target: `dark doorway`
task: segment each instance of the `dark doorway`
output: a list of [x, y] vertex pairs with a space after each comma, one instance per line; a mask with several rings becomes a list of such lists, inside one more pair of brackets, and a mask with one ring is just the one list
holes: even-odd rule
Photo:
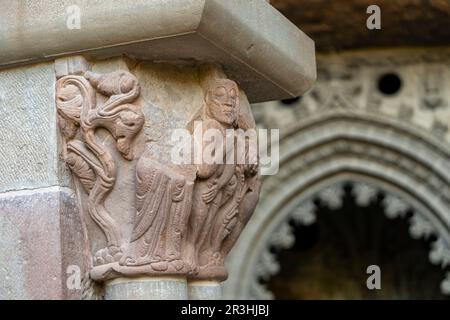
[[[331, 210], [316, 200], [316, 208], [317, 222], [309, 226], [299, 226], [295, 228], [296, 243], [293, 248], [277, 252], [281, 268], [280, 272], [265, 283], [276, 299], [447, 299], [440, 291], [440, 283], [445, 277], [445, 271], [429, 262], [430, 242], [436, 238], [413, 240], [408, 231], [409, 226], [406, 218], [387, 219], [382, 203], [383, 195], [379, 194], [377, 199], [370, 207], [362, 208], [357, 205], [351, 193], [351, 186], [346, 186], [342, 209]], [[369, 265], [378, 265], [381, 270], [381, 290], [368, 290], [366, 283], [368, 276], [366, 270]]]

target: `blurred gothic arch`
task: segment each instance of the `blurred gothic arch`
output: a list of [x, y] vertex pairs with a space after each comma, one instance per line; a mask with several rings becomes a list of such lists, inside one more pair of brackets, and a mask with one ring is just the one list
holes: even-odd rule
[[[290, 248], [295, 242], [291, 221], [301, 225], [313, 224], [317, 217], [314, 199], [319, 199], [331, 209], [339, 209], [342, 205], [345, 185], [351, 185], [357, 206], [368, 207], [380, 192], [384, 194], [383, 211], [388, 218], [402, 217], [408, 221], [410, 237], [414, 239], [434, 237], [429, 249], [429, 261], [447, 270], [450, 263], [450, 149], [448, 129], [450, 91], [449, 50], [423, 51], [407, 50], [403, 52], [356, 53], [344, 55], [326, 55], [318, 57], [319, 75], [317, 86], [300, 100], [287, 104], [276, 102], [257, 105], [253, 108], [259, 126], [267, 128], [280, 128], [280, 172], [273, 176], [266, 176], [257, 209], [229, 258], [230, 276], [224, 288], [226, 298], [249, 299], [271, 299], [274, 295], [260, 282], [279, 272], [280, 266], [272, 249]], [[380, 80], [386, 74], [398, 76], [400, 84], [396, 90], [387, 93], [380, 89]], [[450, 272], [442, 278], [440, 290], [447, 295], [450, 291]]]

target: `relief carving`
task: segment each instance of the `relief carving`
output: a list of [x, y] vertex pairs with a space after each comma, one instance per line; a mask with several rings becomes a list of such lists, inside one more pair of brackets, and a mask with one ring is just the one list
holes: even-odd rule
[[[218, 143], [211, 149], [224, 148], [222, 163], [197, 165], [197, 178], [194, 188], [192, 210], [189, 225], [186, 247], [186, 254], [191, 270], [190, 277], [196, 279], [213, 279], [222, 280], [226, 279], [227, 274], [223, 265], [225, 257], [231, 249], [254, 210], [259, 196], [260, 183], [257, 173], [257, 161], [252, 164], [247, 161], [235, 161], [231, 164], [225, 160], [229, 153], [237, 149], [235, 145], [231, 146]], [[203, 130], [216, 129], [225, 137], [227, 129], [238, 130], [256, 129], [256, 126], [249, 105], [241, 106], [237, 84], [233, 81], [226, 79], [217, 79], [211, 83], [206, 90], [204, 106], [201, 111], [192, 121], [191, 125], [197, 121], [201, 122]]]
[[[116, 180], [116, 165], [109, 150], [98, 141], [95, 134], [97, 128], [103, 128], [109, 131], [116, 141], [116, 147], [125, 159], [129, 160], [133, 159], [132, 140], [144, 125], [144, 116], [137, 106], [130, 104], [138, 97], [140, 88], [136, 78], [127, 71], [119, 71], [103, 75], [99, 75], [88, 71], [84, 76], [77, 76], [69, 75], [57, 80], [56, 99], [59, 125], [64, 139], [64, 158], [67, 164], [88, 194], [88, 211], [91, 218], [105, 234], [107, 246], [94, 254], [94, 264], [99, 265], [119, 260], [123, 253], [125, 243], [117, 224], [111, 216], [105, 206], [105, 201], [115, 184]], [[105, 103], [97, 105], [96, 90], [108, 98]]]
[[187, 270], [184, 261], [182, 250], [182, 244], [186, 235], [187, 222], [191, 208], [193, 181], [189, 181], [186, 177], [172, 169], [148, 157], [142, 157], [139, 161], [136, 168], [136, 216], [128, 250], [115, 270], [122, 274], [156, 274], [160, 273], [171, 274], [185, 274]]
[[[223, 262], [253, 212], [259, 197], [260, 185], [257, 159], [246, 159], [251, 157], [247, 148], [240, 162], [235, 154], [231, 163], [225, 159], [236, 148], [238, 132], [257, 128], [247, 100], [241, 103], [239, 88], [234, 81], [227, 79], [212, 79], [205, 89], [204, 104], [187, 126], [192, 129], [193, 122], [200, 122], [205, 130], [214, 128], [225, 136], [228, 129], [233, 133], [231, 145], [220, 143], [209, 145], [210, 149], [223, 151], [223, 163], [184, 165], [163, 162], [147, 152], [136, 153], [134, 145], [144, 126], [145, 118], [140, 106], [133, 104], [140, 94], [140, 87], [136, 78], [130, 72], [121, 70], [106, 74], [98, 74], [88, 71], [81, 75], [66, 75], [58, 80], [56, 91], [58, 122], [64, 142], [64, 160], [76, 178], [78, 191], [87, 195], [86, 211], [105, 236], [106, 247], [93, 253], [93, 265], [89, 275], [95, 280], [100, 281], [120, 276], [157, 275], [183, 274], [193, 279], [225, 280], [227, 275]], [[107, 201], [113, 189], [122, 183], [117, 177], [118, 163], [114, 159], [113, 150], [98, 137], [97, 129], [106, 129], [115, 141], [115, 147], [122, 157], [133, 165], [134, 178], [133, 199], [127, 199], [134, 211], [130, 234], [123, 234], [121, 226], [111, 213]], [[85, 225], [91, 222], [84, 218]]]

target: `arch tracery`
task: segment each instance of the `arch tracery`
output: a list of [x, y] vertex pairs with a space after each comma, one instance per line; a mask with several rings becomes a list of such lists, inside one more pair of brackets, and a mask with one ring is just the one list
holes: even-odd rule
[[[277, 175], [266, 177], [263, 186], [261, 201], [255, 215], [242, 235], [228, 262], [231, 270], [231, 276], [226, 285], [225, 295], [241, 298], [271, 299], [271, 294], [260, 283], [279, 271], [277, 257], [270, 249], [287, 249], [296, 242], [290, 222], [306, 225], [314, 223], [316, 218], [314, 200], [318, 199], [333, 210], [342, 207], [343, 187], [345, 183], [351, 183], [356, 202], [360, 207], [368, 206], [380, 191], [386, 195], [383, 201], [384, 213], [389, 218], [401, 217], [408, 219], [410, 235], [415, 239], [434, 235], [436, 239], [431, 245], [429, 257], [430, 262], [445, 268], [450, 264], [450, 148], [425, 131], [385, 117], [367, 116], [356, 111], [344, 113], [338, 110], [318, 117], [310, 117], [291, 128], [281, 139], [280, 152], [280, 170]], [[441, 292], [450, 293], [450, 272], [442, 282]], [[406, 217], [407, 210], [413, 213], [411, 217]]]

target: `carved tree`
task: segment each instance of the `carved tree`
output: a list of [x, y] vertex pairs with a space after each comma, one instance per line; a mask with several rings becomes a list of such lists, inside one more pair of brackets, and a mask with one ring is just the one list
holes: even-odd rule
[[[97, 128], [103, 128], [109, 131], [116, 141], [116, 147], [126, 160], [133, 160], [133, 152], [131, 147], [133, 139], [143, 126], [144, 122], [144, 116], [137, 106], [130, 104], [138, 97], [140, 88], [136, 78], [127, 71], [118, 71], [102, 75], [86, 72], [84, 76], [69, 75], [57, 80], [56, 97], [59, 124], [64, 140], [64, 158], [69, 167], [78, 178], [88, 195], [88, 210], [91, 217], [97, 224], [103, 232], [106, 238], [107, 247], [98, 251], [95, 255], [94, 263], [99, 265], [116, 261], [122, 257], [124, 246], [124, 241], [118, 226], [105, 206], [105, 199], [111, 191], [116, 181], [116, 165], [110, 152], [98, 142], [95, 135]], [[97, 105], [95, 90], [109, 98], [103, 105]]]

